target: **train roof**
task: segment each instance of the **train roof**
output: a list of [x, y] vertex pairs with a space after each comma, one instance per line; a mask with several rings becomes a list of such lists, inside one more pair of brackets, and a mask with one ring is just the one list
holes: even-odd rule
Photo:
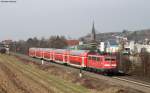
[[52, 50], [54, 49], [48, 48], [37, 48], [33, 47], [29, 49], [41, 50], [47, 51]]
[[63, 53], [67, 51], [67, 49], [55, 49], [54, 51], [58, 53]]
[[70, 53], [72, 55], [84, 55], [89, 53], [91, 51], [87, 50], [71, 50]]
[[47, 48], [43, 48], [40, 50], [47, 51], [51, 51], [53, 49]]
[[105, 55], [95, 54], [97, 55], [93, 54], [89, 54], [88, 56], [95, 57], [101, 57], [112, 58], [116, 58], [116, 55]]

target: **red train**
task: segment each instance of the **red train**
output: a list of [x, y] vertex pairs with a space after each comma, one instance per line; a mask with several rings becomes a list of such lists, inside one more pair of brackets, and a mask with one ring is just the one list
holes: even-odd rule
[[95, 52], [91, 52], [87, 50], [75, 50], [59, 49], [42, 48], [30, 48], [29, 51], [29, 56], [38, 58], [46, 60], [49, 60], [55, 62], [69, 65], [80, 68], [88, 69], [92, 70], [97, 71], [108, 73], [116, 72], [117, 70], [117, 63], [116, 56], [114, 55], [101, 55]]

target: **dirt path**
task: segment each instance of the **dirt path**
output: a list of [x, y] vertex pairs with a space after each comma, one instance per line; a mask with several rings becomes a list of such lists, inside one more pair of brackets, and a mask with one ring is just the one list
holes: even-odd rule
[[20, 62], [18, 61], [20, 60], [16, 59], [15, 58], [10, 56], [10, 57], [4, 55], [0, 55], [0, 93], [87, 93], [88, 91], [89, 90], [79, 85], [76, 85], [72, 83], [66, 81], [62, 79], [52, 75], [48, 75], [46, 72], [39, 69], [31, 65], [27, 65]]

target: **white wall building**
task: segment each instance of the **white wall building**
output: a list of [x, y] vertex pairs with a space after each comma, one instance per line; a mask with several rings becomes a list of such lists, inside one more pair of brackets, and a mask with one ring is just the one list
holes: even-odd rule
[[118, 52], [119, 50], [119, 46], [117, 42], [115, 41], [117, 40], [109, 40], [105, 42], [100, 42], [100, 44], [99, 48], [101, 52], [114, 53]]
[[144, 48], [145, 48], [147, 52], [149, 52], [150, 54], [150, 45], [138, 44], [137, 42], [136, 45], [134, 41], [130, 41], [129, 43], [125, 45], [125, 48], [129, 48], [131, 53], [135, 51], [135, 52], [140, 53], [143, 47]]

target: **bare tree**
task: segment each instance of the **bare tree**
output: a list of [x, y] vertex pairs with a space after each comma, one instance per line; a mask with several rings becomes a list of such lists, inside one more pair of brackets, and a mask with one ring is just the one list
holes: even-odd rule
[[141, 55], [139, 56], [141, 56], [142, 64], [142, 68], [143, 74], [144, 76], [148, 76], [150, 73], [149, 74], [150, 67], [150, 63], [149, 54], [144, 47], [141, 51]]
[[53, 48], [59, 48], [57, 49], [62, 48], [63, 48], [67, 46], [67, 43], [65, 37], [61, 36], [51, 36], [49, 40], [50, 47]]

